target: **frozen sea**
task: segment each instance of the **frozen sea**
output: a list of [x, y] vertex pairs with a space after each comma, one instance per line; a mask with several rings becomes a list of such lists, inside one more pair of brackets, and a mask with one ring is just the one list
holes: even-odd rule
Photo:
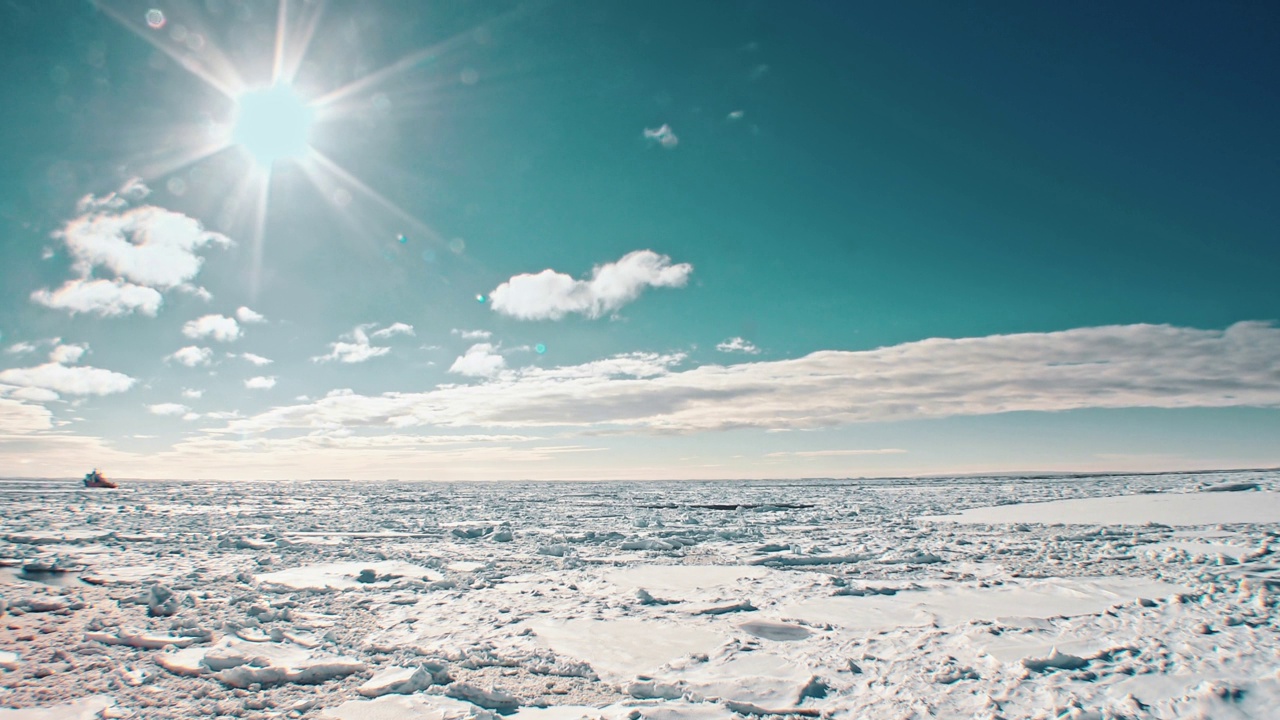
[[0, 720], [134, 718], [517, 719], [703, 720], [776, 716], [866, 718], [1268, 718], [1280, 707], [1280, 645], [1276, 596], [1280, 583], [1280, 472], [1124, 476], [616, 483], [126, 482], [118, 490], [87, 490], [70, 481], [0, 480]]

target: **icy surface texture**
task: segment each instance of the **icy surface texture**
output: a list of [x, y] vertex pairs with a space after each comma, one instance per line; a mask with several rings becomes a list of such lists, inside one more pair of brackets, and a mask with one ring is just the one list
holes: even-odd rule
[[689, 483], [130, 483], [116, 491], [89, 491], [70, 483], [0, 481], [0, 720], [59, 718], [385, 718], [572, 720], [585, 716], [621, 720], [714, 720], [779, 713], [815, 717], [1268, 717], [1280, 703], [1280, 635], [1278, 631], [1280, 474], [1215, 474]]

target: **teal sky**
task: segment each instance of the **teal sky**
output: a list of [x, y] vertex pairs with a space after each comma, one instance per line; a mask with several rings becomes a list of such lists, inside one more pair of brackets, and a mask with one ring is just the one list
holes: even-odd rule
[[[14, 0], [0, 9], [4, 101], [0, 109], [0, 476], [77, 476], [93, 466], [125, 477], [497, 479], [732, 478], [1280, 466], [1280, 133], [1280, 11], [1266, 3], [388, 2], [255, 1], [48, 3]], [[274, 86], [282, 104], [255, 115], [253, 99]], [[304, 150], [271, 161], [303, 138]]]

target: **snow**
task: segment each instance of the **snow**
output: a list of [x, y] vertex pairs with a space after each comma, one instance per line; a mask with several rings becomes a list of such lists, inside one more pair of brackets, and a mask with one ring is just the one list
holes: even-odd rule
[[113, 706], [115, 700], [106, 696], [90, 696], [62, 704], [40, 708], [12, 709], [0, 709], [0, 720], [98, 720], [103, 717], [103, 711]]
[[780, 614], [813, 623], [828, 623], [861, 630], [875, 631], [910, 625], [952, 626], [976, 620], [996, 621], [1005, 618], [1037, 618], [1066, 617], [1100, 612], [1110, 607], [1143, 598], [1161, 598], [1184, 591], [1182, 587], [1162, 582], [1121, 578], [1049, 578], [984, 588], [963, 584], [948, 584], [925, 590], [907, 590], [891, 596], [845, 596], [811, 599], [779, 608]]
[[924, 520], [975, 523], [1013, 523], [1136, 524], [1156, 523], [1181, 526], [1235, 523], [1280, 523], [1280, 492], [1213, 492], [1208, 493], [1162, 493], [1076, 499], [970, 509], [954, 515], [925, 517]]
[[[0, 719], [217, 717], [496, 720], [496, 714], [524, 720], [715, 720], [773, 714], [842, 717], [1267, 717], [1280, 701], [1277, 521], [1267, 513], [1280, 481], [1275, 471], [1191, 475], [684, 483], [140, 483], [115, 493], [86, 493], [52, 481], [31, 492], [5, 494], [9, 507], [0, 527]], [[23, 566], [85, 568], [51, 585], [15, 572]]]
[[[314, 564], [258, 575], [259, 582], [289, 590], [349, 590], [375, 585], [386, 585], [400, 578], [439, 580], [443, 575], [429, 569], [398, 561], [381, 561], [377, 562], [345, 562]], [[362, 577], [375, 579], [363, 582]]]

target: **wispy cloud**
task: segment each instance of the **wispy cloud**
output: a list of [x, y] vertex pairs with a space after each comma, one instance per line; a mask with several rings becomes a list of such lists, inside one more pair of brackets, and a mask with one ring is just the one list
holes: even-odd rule
[[389, 326], [375, 331], [371, 334], [373, 338], [377, 338], [382, 339], [391, 337], [398, 334], [402, 334], [411, 336], [415, 335], [413, 326], [402, 322], [396, 322]]
[[195, 346], [188, 346], [181, 348], [165, 358], [166, 360], [170, 360], [189, 367], [195, 367], [201, 365], [207, 365], [212, 361], [213, 354], [212, 349]]
[[645, 287], [680, 287], [686, 284], [693, 267], [686, 263], [671, 265], [671, 258], [648, 249], [629, 253], [616, 262], [594, 267], [590, 280], [576, 280], [569, 275], [548, 269], [536, 274], [517, 274], [491, 292], [491, 306], [497, 313], [524, 320], [557, 320], [570, 313], [578, 313], [593, 319], [612, 312], [637, 299]]
[[459, 337], [464, 340], [474, 341], [481, 340], [489, 340], [492, 336], [492, 332], [485, 330], [468, 330], [455, 328], [451, 330], [451, 334]]
[[883, 449], [839, 449], [808, 451], [786, 451], [767, 453], [763, 457], [774, 458], [787, 458], [794, 457], [803, 458], [856, 456], [905, 454], [907, 450], [894, 448], [887, 448]]
[[41, 405], [34, 405], [7, 397], [15, 388], [9, 388], [7, 393], [5, 386], [0, 386], [0, 435], [25, 435], [50, 429], [52, 425], [52, 413]]
[[33, 302], [54, 309], [65, 310], [72, 314], [94, 314], [104, 317], [115, 317], [137, 313], [150, 316], [156, 316], [163, 300], [159, 291], [118, 279], [114, 280], [81, 278], [68, 281], [56, 290], [38, 289], [29, 296]]
[[741, 337], [733, 337], [717, 344], [716, 349], [721, 352], [732, 353], [757, 354], [760, 352], [759, 348], [750, 342]]
[[187, 388], [182, 391], [182, 397], [189, 399], [200, 399], [203, 395], [204, 391], [200, 389], [193, 389]]
[[128, 375], [108, 370], [86, 366], [68, 366], [53, 361], [35, 367], [0, 370], [0, 383], [26, 387], [40, 388], [64, 395], [106, 395], [125, 392], [135, 384], [136, 380]]
[[657, 128], [645, 128], [643, 132], [644, 138], [651, 141], [656, 142], [666, 149], [674, 149], [679, 144], [679, 139], [669, 124], [664, 124]]
[[234, 318], [213, 314], [209, 314], [185, 323], [181, 331], [186, 337], [194, 339], [209, 338], [222, 342], [233, 342], [242, 336], [241, 328]]
[[[376, 346], [371, 344], [368, 330], [377, 327], [376, 323], [358, 325], [352, 332], [342, 336], [338, 342], [330, 343], [330, 352], [325, 355], [312, 357], [312, 362], [323, 362], [336, 361], [344, 363], [358, 363], [390, 353], [391, 348], [387, 346]], [[373, 332], [373, 337], [387, 338], [397, 334], [413, 335], [413, 327], [404, 323], [395, 323], [390, 326]]]
[[1264, 323], [1244, 322], [1221, 331], [1151, 325], [1132, 325], [958, 339], [932, 339], [866, 351], [823, 351], [790, 360], [704, 366], [677, 372], [680, 356], [608, 359], [586, 365], [501, 371], [489, 381], [471, 385], [446, 385], [426, 392], [365, 396], [352, 393], [334, 394], [306, 404], [278, 408], [232, 423], [227, 430], [250, 432], [287, 427], [386, 425], [530, 427], [553, 426], [678, 433], [749, 427], [767, 429], [824, 427], [852, 423], [1027, 411], [1050, 412], [1083, 408], [1280, 406], [1280, 329]]
[[[190, 283], [200, 271], [204, 259], [197, 253], [206, 246], [230, 246], [232, 242], [223, 235], [205, 230], [198, 221], [183, 214], [140, 203], [150, 193], [142, 182], [134, 179], [116, 192], [100, 198], [90, 195], [82, 199], [77, 208], [78, 215], [53, 234], [65, 245], [73, 262], [72, 269], [79, 277], [68, 282], [56, 291], [41, 289], [32, 294], [32, 300], [49, 307], [104, 316], [117, 316], [138, 312], [155, 316], [162, 302], [161, 291], [180, 289], [208, 297], [208, 292]], [[114, 275], [114, 279], [92, 279], [95, 271]]]
[[246, 352], [239, 355], [239, 357], [256, 366], [265, 366], [275, 362], [271, 359], [251, 353]]
[[147, 408], [150, 413], [163, 416], [180, 416], [189, 412], [189, 408], [184, 405], [176, 403], [160, 403], [148, 405]]
[[458, 357], [449, 369], [448, 372], [473, 377], [493, 377], [506, 368], [506, 362], [502, 355], [498, 354], [495, 347], [488, 343], [479, 343], [471, 346], [463, 355]]
[[274, 387], [277, 382], [275, 376], [260, 376], [250, 378], [244, 381], [244, 386], [249, 389], [269, 389]]

